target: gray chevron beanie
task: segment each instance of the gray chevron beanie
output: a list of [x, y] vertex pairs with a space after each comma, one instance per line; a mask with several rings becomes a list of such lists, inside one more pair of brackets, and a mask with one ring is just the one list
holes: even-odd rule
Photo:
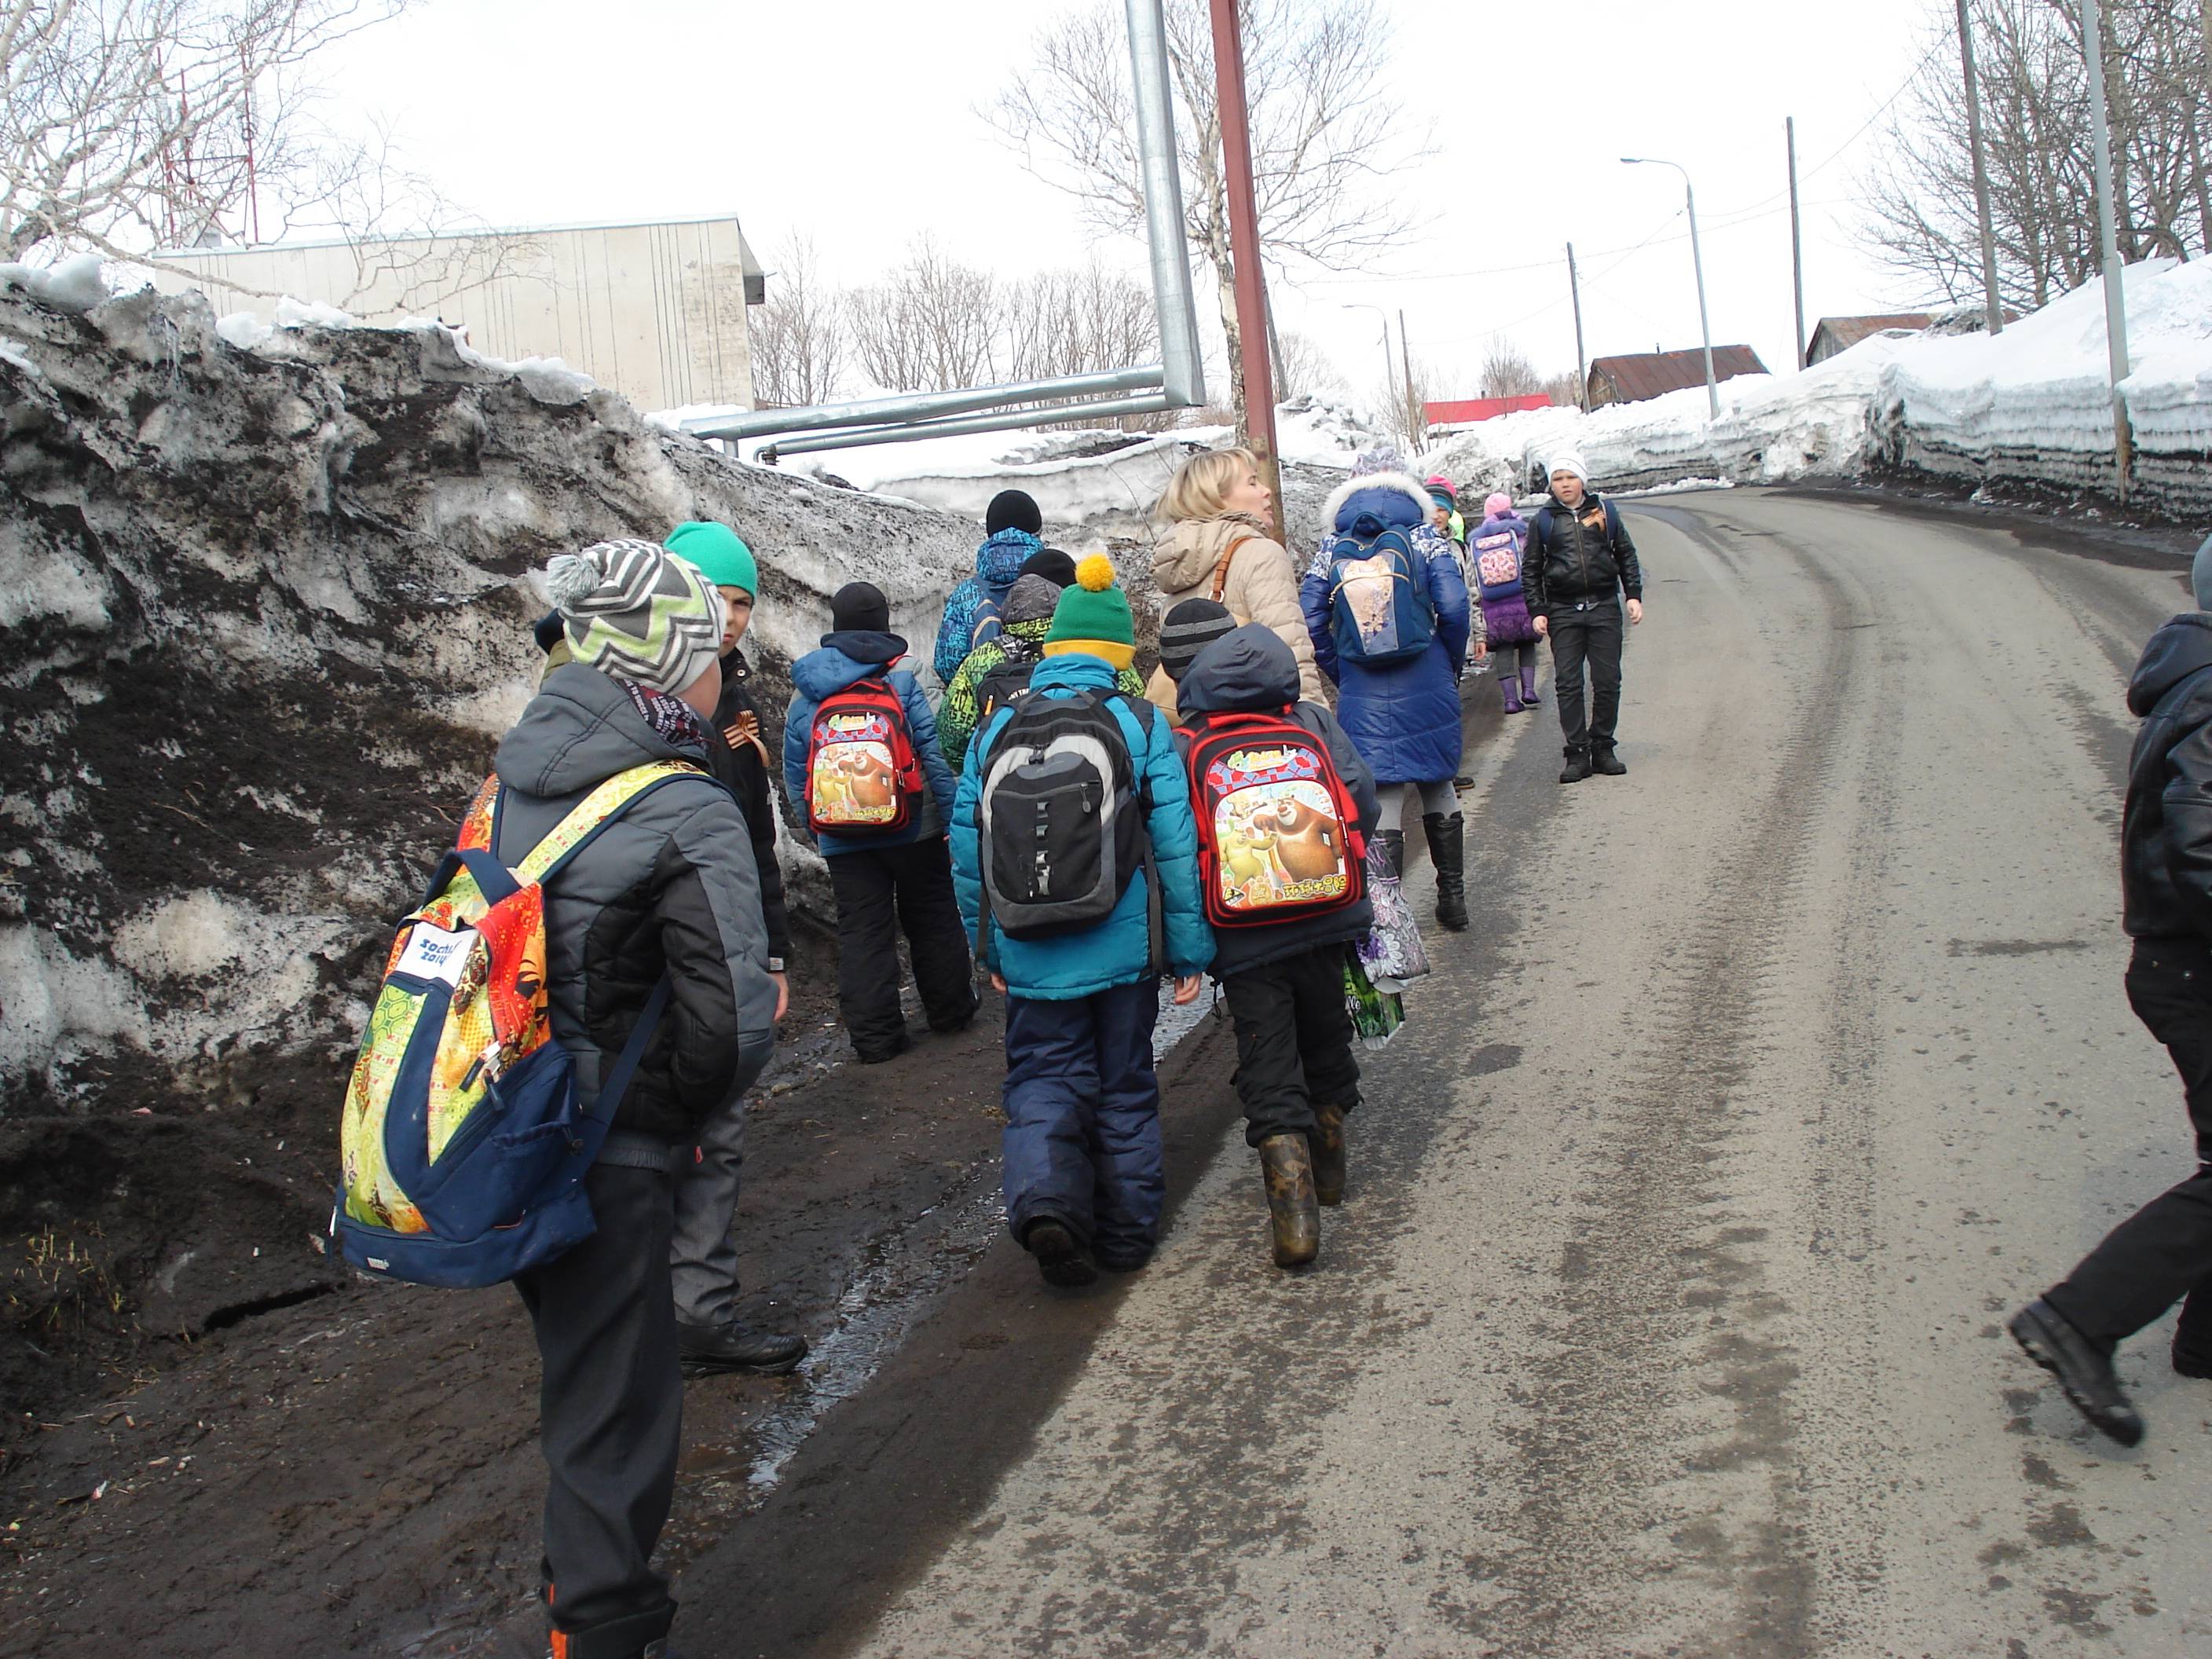
[[574, 661], [621, 679], [672, 695], [681, 691], [703, 673], [720, 652], [722, 605], [714, 588], [696, 568], [643, 539], [623, 538], [600, 543], [552, 559], [545, 570], [549, 592], [562, 617]]

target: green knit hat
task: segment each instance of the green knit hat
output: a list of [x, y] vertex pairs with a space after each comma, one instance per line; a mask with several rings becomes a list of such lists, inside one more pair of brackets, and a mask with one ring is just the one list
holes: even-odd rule
[[717, 586], [733, 586], [757, 598], [758, 580], [756, 559], [747, 544], [727, 526], [710, 521], [689, 521], [677, 526], [663, 543], [665, 550], [696, 567]]
[[1118, 669], [1132, 665], [1135, 647], [1134, 623], [1126, 595], [1115, 583], [1114, 565], [1103, 554], [1091, 554], [1078, 562], [1076, 584], [1065, 590], [1058, 600], [1042, 652], [1047, 656], [1078, 653], [1099, 656]]

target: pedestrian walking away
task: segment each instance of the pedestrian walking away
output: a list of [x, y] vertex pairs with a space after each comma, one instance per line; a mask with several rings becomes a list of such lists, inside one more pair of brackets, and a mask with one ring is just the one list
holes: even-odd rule
[[939, 748], [934, 719], [911, 672], [902, 666], [908, 642], [889, 631], [889, 604], [874, 585], [856, 581], [840, 589], [832, 600], [833, 629], [791, 669], [795, 695], [787, 715], [782, 756], [787, 793], [805, 805], [809, 832], [824, 859], [839, 914], [839, 1006], [848, 1038], [862, 1063], [887, 1062], [913, 1046], [901, 1006], [897, 935], [904, 933], [925, 1018], [933, 1030], [945, 1034], [966, 1028], [978, 1009], [971, 961], [952, 888], [945, 830], [955, 783]]
[[1488, 647], [1498, 658], [1497, 673], [1505, 714], [1532, 712], [1538, 705], [1536, 664], [1538, 635], [1529, 612], [1522, 573], [1528, 526], [1504, 493], [1490, 494], [1484, 504], [1485, 517], [1469, 543], [1468, 554]]
[[[1616, 732], [1620, 698], [1624, 592], [1626, 622], [1635, 626], [1643, 621], [1642, 574], [1637, 552], [1616, 506], [1589, 489], [1587, 466], [1577, 452], [1564, 451], [1551, 458], [1551, 497], [1532, 520], [1522, 567], [1527, 602], [1535, 632], [1551, 640], [1559, 714], [1565, 742], [1562, 784], [1581, 781], [1593, 772], [1621, 776], [1627, 769], [1616, 753]], [[1591, 684], [1587, 712], [1583, 695], [1585, 664]]]
[[1346, 1120], [1359, 1103], [1359, 1075], [1346, 994], [1346, 951], [1369, 934], [1375, 915], [1362, 887], [1364, 839], [1375, 830], [1379, 810], [1372, 774], [1328, 707], [1298, 699], [1296, 661], [1270, 629], [1247, 624], [1206, 646], [1180, 674], [1179, 697], [1186, 721], [1176, 735], [1188, 758], [1208, 908], [1217, 921], [1212, 972], [1222, 987], [1238, 1046], [1236, 1085], [1247, 1121], [1247, 1141], [1261, 1156], [1276, 1266], [1291, 1268], [1313, 1261], [1319, 1249], [1318, 1206], [1340, 1203], [1346, 1182]]
[[1227, 607], [1206, 597], [1184, 599], [1169, 608], [1161, 619], [1158, 647], [1159, 661], [1146, 686], [1146, 696], [1173, 726], [1182, 722], [1177, 694], [1178, 684], [1194, 658], [1206, 647], [1239, 626]]
[[959, 584], [946, 600], [933, 647], [932, 661], [939, 686], [949, 686], [963, 661], [975, 647], [996, 635], [1001, 626], [1004, 601], [1027, 561], [1042, 550], [1041, 513], [1034, 499], [1019, 489], [1000, 491], [988, 506], [985, 523], [986, 538], [977, 550], [974, 575]]
[[1260, 623], [1281, 636], [1299, 664], [1301, 694], [1306, 700], [1327, 702], [1329, 696], [1301, 615], [1297, 577], [1291, 558], [1270, 530], [1273, 494], [1260, 479], [1256, 459], [1247, 450], [1201, 453], [1182, 464], [1154, 508], [1154, 521], [1163, 527], [1153, 549], [1152, 574], [1164, 608], [1201, 596], [1224, 605], [1239, 623]]
[[2143, 721], [2132, 751], [2122, 826], [2123, 923], [2134, 945], [2124, 984], [2131, 1007], [2170, 1054], [2179, 1074], [2194, 1137], [2197, 1170], [2116, 1228], [2061, 1281], [2014, 1316], [2010, 1329], [2030, 1357], [2056, 1376], [2068, 1397], [2095, 1428], [2125, 1446], [2142, 1440], [2146, 1425], [2118, 1382], [2112, 1362], [2118, 1345], [2182, 1303], [2170, 1358], [2182, 1376], [2212, 1379], [2212, 538], [2197, 553], [2192, 575], [2197, 611], [2176, 617], [2151, 637], [2130, 682], [2128, 705]]
[[[794, 1368], [806, 1353], [806, 1341], [796, 1333], [762, 1331], [738, 1320], [738, 1256], [732, 1234], [745, 1146], [746, 1107], [742, 1096], [702, 1123], [692, 1157], [678, 1169], [672, 1267], [680, 1352], [690, 1376], [726, 1370], [778, 1374]], [[769, 972], [777, 987], [775, 1019], [787, 1012], [790, 933], [784, 885], [775, 852], [777, 824], [769, 757], [751, 686], [751, 669], [740, 646], [753, 617], [760, 582], [754, 550], [730, 527], [719, 523], [695, 521], [679, 525], [663, 544], [666, 550], [690, 563], [714, 584], [722, 604], [721, 695], [709, 720], [709, 769], [730, 789], [744, 817], [758, 878]]]
[[959, 787], [952, 839], [960, 905], [994, 988], [1006, 995], [1003, 1181], [1008, 1226], [1049, 1285], [1069, 1286], [1144, 1267], [1157, 1246], [1164, 1197], [1164, 1170], [1152, 1042], [1163, 967], [1175, 977], [1177, 1004], [1195, 1000], [1214, 948], [1202, 915], [1188, 782], [1168, 725], [1148, 704], [1118, 690], [1115, 672], [1134, 658], [1133, 622], [1109, 560], [1093, 554], [1057, 605], [1040, 665], [1025, 691], [986, 722]]
[[1305, 623], [1321, 668], [1339, 685], [1341, 724], [1376, 779], [1380, 802], [1378, 837], [1395, 875], [1404, 868], [1403, 817], [1408, 795], [1417, 797], [1437, 878], [1438, 922], [1454, 932], [1468, 926], [1464, 892], [1464, 823], [1455, 785], [1463, 750], [1458, 679], [1471, 647], [1479, 660], [1486, 650], [1457, 556], [1449, 539], [1430, 525], [1431, 499], [1394, 450], [1369, 451], [1355, 461], [1354, 476], [1333, 491], [1323, 507], [1323, 542], [1300, 588]]
[[[773, 1046], [775, 1002], [750, 833], [728, 791], [704, 775], [657, 788], [586, 842], [547, 888], [545, 988], [555, 1035], [575, 1054], [586, 1106], [665, 976], [672, 993], [585, 1185], [598, 1229], [583, 1243], [516, 1279], [542, 1356], [541, 1437], [549, 1483], [544, 1516], [544, 1591], [556, 1653], [570, 1659], [633, 1659], [667, 1636], [676, 1607], [651, 1558], [672, 1499], [683, 1399], [671, 1272], [675, 1170], [708, 1121], [738, 1099], [765, 1066]], [[639, 765], [680, 759], [705, 768], [720, 684], [722, 599], [699, 571], [649, 542], [623, 540], [554, 559], [546, 573], [569, 651], [498, 747], [495, 768], [504, 787], [492, 851], [514, 863], [605, 781]]]

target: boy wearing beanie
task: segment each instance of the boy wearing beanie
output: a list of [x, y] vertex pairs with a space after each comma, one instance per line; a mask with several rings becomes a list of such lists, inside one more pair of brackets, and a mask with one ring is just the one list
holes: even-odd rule
[[672, 1500], [683, 1403], [670, 1270], [675, 1170], [708, 1121], [735, 1102], [764, 1067], [773, 1046], [776, 989], [769, 975], [759, 889], [746, 823], [728, 792], [707, 774], [709, 716], [720, 694], [720, 597], [698, 571], [647, 541], [617, 540], [555, 558], [546, 573], [570, 659], [555, 668], [497, 750], [494, 856], [512, 867], [600, 784], [642, 765], [682, 761], [700, 770], [645, 792], [584, 845], [544, 887], [545, 992], [555, 1036], [575, 1054], [586, 1109], [665, 975], [672, 993], [585, 1183], [598, 1231], [565, 1254], [516, 1278], [542, 1356], [541, 1440], [550, 1479], [544, 1522], [544, 1594], [559, 1651], [638, 1655], [665, 1637], [675, 1613], [666, 1580], [649, 1562]]
[[[974, 730], [987, 711], [1003, 706], [1013, 692], [1026, 685], [1033, 665], [1042, 659], [1043, 642], [1062, 590], [1074, 584], [1074, 565], [1066, 554], [1048, 548], [1030, 559], [1006, 599], [1000, 631], [971, 651], [949, 683], [937, 716], [941, 749], [956, 775], [966, 770]], [[1117, 684], [1125, 693], [1144, 696], [1144, 684], [1133, 669], [1118, 670]], [[1066, 568], [1065, 580], [1057, 580], [1059, 566]]]
[[[1617, 507], [1589, 488], [1586, 464], [1577, 452], [1565, 450], [1550, 459], [1552, 496], [1530, 521], [1522, 567], [1524, 592], [1534, 633], [1552, 644], [1558, 712], [1565, 739], [1565, 764], [1559, 781], [1569, 785], [1596, 774], [1620, 776], [1627, 770], [1615, 750], [1624, 637], [1622, 593], [1628, 625], [1642, 622], [1642, 577], [1638, 555]], [[1592, 689], [1586, 716], [1583, 691], [1584, 664], [1588, 665]]]
[[933, 664], [940, 684], [949, 685], [962, 662], [973, 649], [1000, 630], [1005, 599], [1027, 560], [1042, 550], [1041, 513], [1033, 499], [1023, 490], [1007, 489], [996, 495], [987, 508], [986, 538], [977, 550], [975, 575], [961, 583], [947, 599], [933, 652]]
[[[1133, 622], [1109, 560], [1095, 554], [1079, 564], [1079, 581], [1059, 599], [1026, 701], [992, 714], [980, 732], [954, 808], [953, 852], [960, 904], [996, 988], [1006, 994], [1004, 1189], [1010, 1229], [1053, 1285], [1091, 1283], [1099, 1268], [1130, 1272], [1146, 1264], [1157, 1244], [1164, 1193], [1158, 1085], [1151, 1053], [1161, 967], [1175, 975], [1176, 1003], [1194, 1001], [1214, 946], [1201, 909], [1187, 779], [1165, 723], [1116, 685], [1134, 655]], [[1103, 920], [1045, 936], [1009, 937], [998, 922], [1008, 848], [994, 848], [991, 834], [1004, 824], [999, 793], [1012, 778], [1047, 776], [1065, 757], [1028, 746], [1062, 720], [1084, 722], [1086, 753], [1112, 744], [1127, 755], [1128, 793], [1115, 799], [1115, 811], [1140, 811], [1147, 849]], [[1162, 962], [1156, 961], [1151, 916], [1156, 902], [1163, 914]]]
[[[798, 1334], [763, 1332], [737, 1319], [738, 1259], [731, 1233], [740, 1190], [746, 1121], [742, 1097], [702, 1125], [694, 1158], [681, 1166], [677, 1184], [672, 1269], [680, 1347], [687, 1376], [734, 1371], [773, 1375], [790, 1371], [805, 1354], [807, 1344]], [[777, 987], [776, 1018], [780, 1021], [789, 1006], [786, 962], [791, 945], [784, 886], [776, 856], [775, 807], [760, 716], [750, 689], [750, 666], [739, 647], [752, 617], [760, 581], [752, 550], [727, 526], [705, 520], [678, 525], [664, 543], [665, 550], [686, 562], [714, 584], [721, 604], [721, 694], [709, 720], [709, 768], [735, 796], [746, 823], [759, 880], [771, 975]]]
[[1146, 688], [1146, 695], [1173, 726], [1181, 725], [1177, 687], [1191, 662], [1208, 645], [1238, 625], [1227, 606], [1209, 599], [1194, 597], [1172, 606], [1161, 619], [1158, 665]]
[[926, 1018], [932, 1030], [945, 1034], [966, 1028], [979, 1006], [969, 952], [953, 892], [944, 823], [954, 795], [954, 780], [940, 753], [934, 719], [912, 672], [896, 665], [908, 653], [907, 641], [889, 631], [889, 603], [874, 585], [857, 581], [841, 588], [832, 600], [833, 630], [821, 636], [820, 648], [797, 659], [791, 672], [796, 694], [787, 714], [782, 753], [786, 789], [795, 807], [809, 799], [810, 749], [818, 705], [864, 681], [885, 684], [897, 702], [926, 788], [921, 808], [903, 828], [822, 831], [814, 837], [829, 870], [839, 916], [839, 1000], [843, 1023], [858, 1056], [866, 1065], [890, 1060], [913, 1046], [900, 1005], [896, 933], [904, 932]]

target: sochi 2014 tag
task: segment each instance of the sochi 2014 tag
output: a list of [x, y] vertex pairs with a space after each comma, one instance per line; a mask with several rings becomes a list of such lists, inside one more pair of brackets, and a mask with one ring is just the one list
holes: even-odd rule
[[448, 932], [419, 921], [412, 928], [406, 950], [394, 967], [393, 973], [426, 980], [439, 981], [455, 987], [479, 937], [473, 928]]

